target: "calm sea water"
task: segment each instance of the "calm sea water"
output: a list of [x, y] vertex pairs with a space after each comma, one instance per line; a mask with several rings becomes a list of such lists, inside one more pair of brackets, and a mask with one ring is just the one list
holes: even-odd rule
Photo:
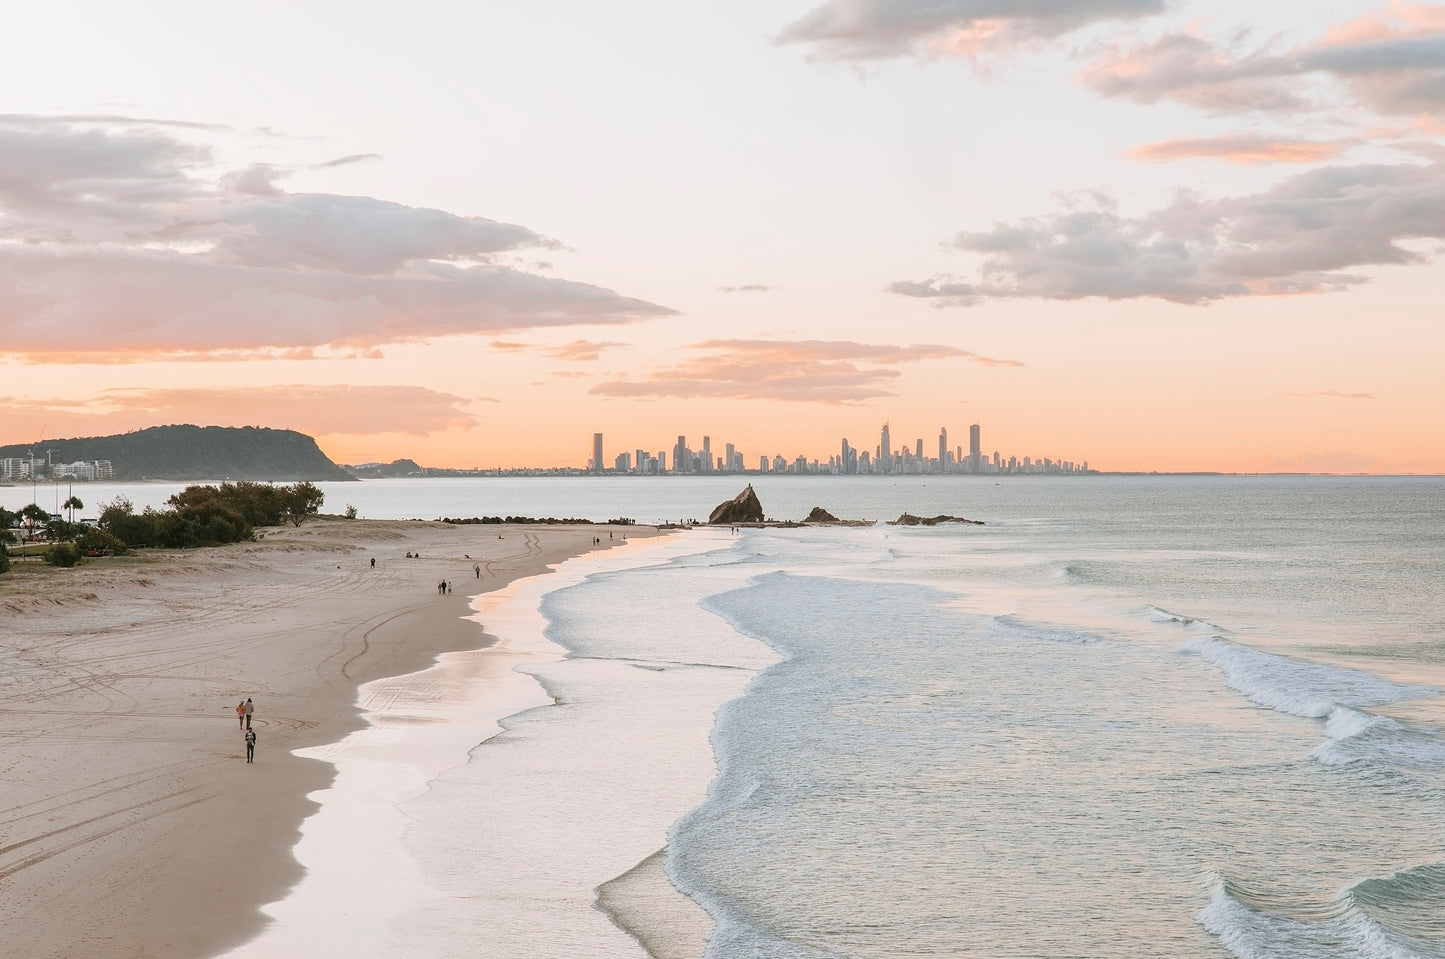
[[[541, 614], [553, 650], [519, 666], [541, 692], [537, 704], [472, 737], [395, 802], [405, 818], [377, 884], [404, 872], [414, 893], [366, 939], [346, 943], [347, 956], [598, 957], [687, 954], [689, 938], [663, 915], [621, 910], [626, 932], [595, 907], [599, 892], [626, 883], [640, 862], [661, 861], [673, 886], [712, 917], [707, 957], [1445, 957], [1445, 482], [1441, 479], [1095, 477], [1015, 480], [756, 479], [767, 513], [797, 519], [815, 505], [858, 519], [944, 512], [985, 520], [987, 525], [684, 532], [630, 557], [582, 560], [515, 601]], [[712, 479], [356, 483], [344, 489], [365, 516], [519, 514], [655, 520], [701, 516], [742, 483]], [[411, 747], [400, 721], [392, 749], [403, 758]], [[483, 692], [459, 682], [452, 694], [459, 704]], [[462, 705], [447, 728], [466, 728]]]

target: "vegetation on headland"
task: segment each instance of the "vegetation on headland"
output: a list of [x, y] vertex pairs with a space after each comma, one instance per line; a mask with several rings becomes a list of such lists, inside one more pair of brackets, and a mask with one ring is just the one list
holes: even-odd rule
[[84, 556], [114, 555], [136, 547], [188, 548], [221, 545], [253, 539], [256, 528], [287, 523], [298, 527], [309, 517], [318, 514], [325, 495], [310, 482], [276, 485], [244, 481], [216, 486], [192, 485], [167, 499], [168, 509], [149, 508], [137, 513], [131, 501], [123, 496], [102, 505], [98, 526], [67, 522], [32, 504], [16, 515], [0, 508], [0, 574], [8, 570], [10, 563], [7, 546], [16, 540], [14, 528], [17, 518], [29, 524], [27, 539], [46, 541], [26, 550], [43, 556], [52, 566], [73, 567]]
[[37, 442], [0, 446], [0, 458], [36, 458], [40, 476], [61, 476], [56, 467], [72, 463], [109, 462], [113, 480], [167, 479], [186, 481], [225, 477], [239, 480], [348, 481], [355, 478], [323, 453], [313, 437], [295, 431], [255, 427], [198, 426], [189, 424], [154, 427], [110, 436], [42, 440]]

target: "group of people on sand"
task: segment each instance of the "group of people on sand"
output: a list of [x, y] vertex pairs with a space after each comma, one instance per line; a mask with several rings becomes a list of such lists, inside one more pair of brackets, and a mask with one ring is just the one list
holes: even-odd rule
[[247, 763], [253, 763], [256, 740], [256, 734], [252, 726], [252, 718], [254, 711], [253, 700], [249, 697], [237, 704], [236, 711], [238, 718], [238, 726], [244, 730], [244, 739]]

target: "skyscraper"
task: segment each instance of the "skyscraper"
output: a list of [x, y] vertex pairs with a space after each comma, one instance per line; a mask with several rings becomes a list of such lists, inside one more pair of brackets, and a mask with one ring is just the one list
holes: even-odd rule
[[892, 457], [890, 431], [889, 425], [886, 421], [882, 427], [879, 460], [879, 467], [881, 472], [886, 473], [892, 472]]
[[981, 446], [980, 425], [974, 423], [970, 428], [969, 473], [981, 473]]
[[938, 472], [943, 473], [948, 472], [948, 460], [947, 429], [941, 427], [939, 436], [938, 447]]
[[593, 444], [592, 472], [600, 474], [604, 471], [603, 452], [603, 434], [599, 432], [593, 435]]

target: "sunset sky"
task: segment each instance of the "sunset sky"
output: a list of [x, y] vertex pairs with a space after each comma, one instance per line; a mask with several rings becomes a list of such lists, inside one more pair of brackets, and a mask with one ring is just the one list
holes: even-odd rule
[[842, 437], [870, 452], [886, 419], [896, 444], [967, 444], [968, 424], [981, 423], [985, 453], [1084, 460], [1098, 469], [1443, 473], [1445, 462], [1445, 3], [1185, 0], [673, 0], [369, 3], [310, 0], [30, 4], [0, 37], [0, 444], [111, 433], [170, 423], [273, 426], [311, 433], [338, 463], [412, 458], [431, 467], [585, 466], [594, 431], [606, 434], [606, 452], [734, 442], [754, 467], [760, 454], [827, 459]]

